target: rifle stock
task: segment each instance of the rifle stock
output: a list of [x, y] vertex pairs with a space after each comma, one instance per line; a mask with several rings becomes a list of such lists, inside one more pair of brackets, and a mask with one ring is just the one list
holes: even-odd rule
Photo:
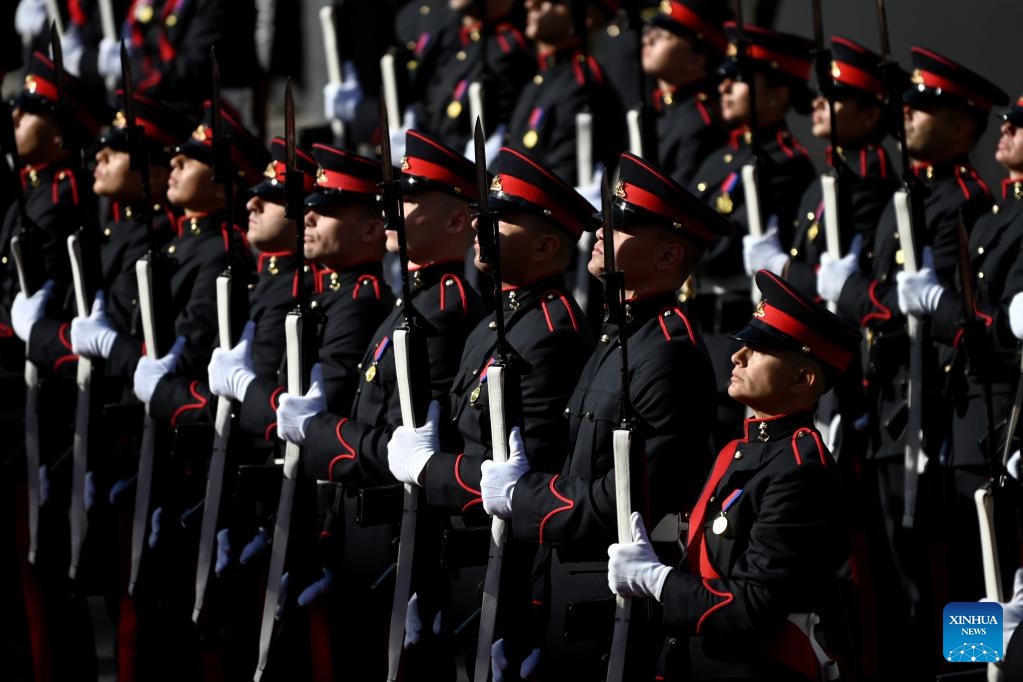
[[[72, 580], [76, 579], [82, 549], [88, 526], [88, 518], [85, 500], [86, 478], [89, 466], [89, 429], [91, 412], [92, 380], [93, 361], [84, 355], [78, 357], [76, 381], [78, 390], [72, 451], [72, 475], [71, 502], [69, 515], [71, 537], [70, 560], [68, 576]], [[78, 235], [70, 235], [66, 241], [71, 264], [77, 315], [84, 318], [90, 314], [89, 298], [86, 289], [86, 276], [81, 244]]]

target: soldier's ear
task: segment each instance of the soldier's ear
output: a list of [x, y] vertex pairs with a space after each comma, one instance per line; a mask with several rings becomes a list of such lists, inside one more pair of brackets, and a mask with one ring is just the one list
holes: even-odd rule
[[818, 390], [822, 385], [824, 380], [823, 371], [809, 363], [802, 363], [798, 366], [791, 389], [793, 393], [806, 394], [812, 394], [816, 397]]
[[661, 270], [667, 270], [676, 269], [681, 266], [685, 259], [685, 247], [682, 243], [672, 240], [666, 240], [662, 242], [659, 256], [657, 260], [657, 268]]

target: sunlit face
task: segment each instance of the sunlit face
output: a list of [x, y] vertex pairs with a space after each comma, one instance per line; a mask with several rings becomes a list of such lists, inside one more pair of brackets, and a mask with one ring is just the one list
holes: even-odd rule
[[109, 197], [118, 201], [133, 203], [139, 201], [143, 198], [142, 180], [140, 172], [131, 169], [130, 156], [127, 152], [104, 147], [95, 154], [96, 167], [93, 174], [94, 178], [93, 190], [95, 194]]
[[[439, 243], [452, 239], [448, 229], [455, 220], [468, 220], [466, 203], [438, 190], [427, 190], [406, 193], [403, 197], [403, 207], [405, 219], [406, 246], [409, 260], [418, 263], [423, 263], [433, 258]], [[389, 228], [386, 232], [386, 244], [388, 252], [399, 253], [398, 233], [394, 230]], [[458, 213], [466, 214], [459, 219]]]
[[[524, 265], [528, 264], [531, 257], [537, 234], [526, 225], [527, 221], [525, 214], [511, 211], [501, 214], [497, 224], [498, 228], [502, 279], [506, 282], [521, 282], [523, 278], [521, 273]], [[474, 265], [484, 273], [491, 274], [493, 270], [492, 263], [481, 263], [478, 231], [474, 243]], [[477, 227], [476, 220], [473, 228]]]
[[283, 200], [277, 201], [256, 195], [247, 200], [246, 207], [249, 212], [247, 234], [248, 240], [253, 247], [264, 252], [275, 252], [293, 250], [295, 246], [295, 230], [293, 221], [285, 217], [285, 206]]
[[51, 160], [53, 154], [60, 150], [60, 129], [55, 116], [25, 110], [20, 107], [15, 107], [12, 112], [15, 140], [18, 154], [23, 162], [27, 164], [33, 164], [44, 163]]
[[792, 401], [793, 387], [798, 385], [803, 365], [791, 361], [792, 351], [761, 346], [744, 345], [730, 357], [733, 364], [728, 391], [729, 396], [761, 413], [774, 414], [779, 412], [779, 407], [789, 405]]
[[[652, 226], [632, 228], [628, 231], [617, 229], [613, 231], [615, 267], [624, 274], [625, 288], [631, 290], [639, 289], [657, 269], [657, 259], [662, 250], [664, 236], [660, 228]], [[604, 256], [607, 245], [604, 239], [603, 230], [597, 230], [595, 242], [587, 268], [591, 275], [599, 277], [604, 274], [605, 266]]]
[[1019, 127], [1005, 120], [1000, 129], [1000, 135], [995, 156], [997, 161], [1011, 171], [1019, 172], [1023, 171], [1023, 127]]
[[655, 78], [661, 78], [669, 80], [673, 71], [690, 60], [693, 54], [692, 41], [658, 26], [650, 26], [643, 34], [641, 57], [643, 71]]
[[944, 149], [945, 143], [952, 135], [952, 117], [948, 109], [943, 107], [938, 107], [928, 110], [911, 108], [907, 106], [904, 110], [905, 114], [906, 146], [910, 156], [915, 159], [928, 161], [943, 158], [946, 153]]
[[363, 205], [346, 205], [344, 206], [317, 207], [307, 210], [305, 217], [304, 246], [304, 255], [306, 259], [339, 271], [356, 263], [357, 257], [352, 255], [365, 253], [363, 236], [372, 222], [383, 222], [380, 214]]
[[168, 181], [167, 198], [173, 204], [184, 209], [201, 212], [218, 210], [224, 207], [225, 197], [222, 185], [213, 181], [213, 167], [179, 153], [171, 161], [171, 171]]

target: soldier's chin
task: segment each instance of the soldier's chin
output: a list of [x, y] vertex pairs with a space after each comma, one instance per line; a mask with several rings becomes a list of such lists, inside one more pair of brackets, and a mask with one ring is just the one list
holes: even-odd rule
[[604, 267], [603, 257], [593, 254], [590, 259], [587, 265], [587, 269], [590, 274], [596, 277], [600, 277], [603, 275], [605, 266]]

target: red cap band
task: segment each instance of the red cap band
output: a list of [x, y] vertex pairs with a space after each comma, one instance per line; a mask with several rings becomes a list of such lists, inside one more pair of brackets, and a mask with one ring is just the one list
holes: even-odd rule
[[784, 333], [802, 343], [809, 352], [840, 371], [845, 369], [852, 357], [852, 352], [843, 349], [817, 333], [797, 319], [769, 304], [765, 301], [755, 314], [762, 322]]

